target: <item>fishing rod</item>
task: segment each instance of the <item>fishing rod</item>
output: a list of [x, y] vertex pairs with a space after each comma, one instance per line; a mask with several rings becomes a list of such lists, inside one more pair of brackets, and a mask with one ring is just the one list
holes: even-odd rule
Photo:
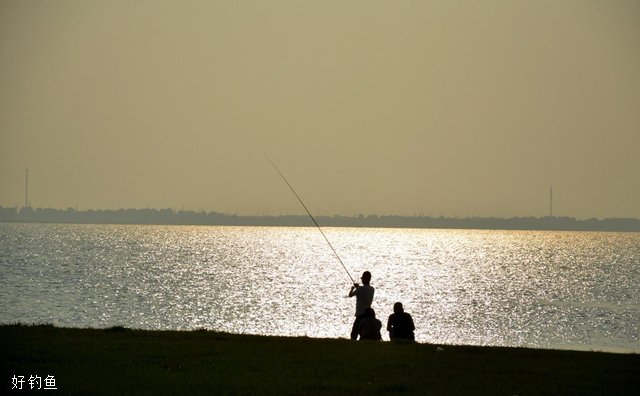
[[339, 256], [337, 252], [329, 240], [316, 220], [302, 200], [293, 187], [289, 182], [284, 175], [273, 161], [263, 152], [263, 154], [270, 163], [278, 173], [293, 193], [320, 232], [338, 260], [347, 274], [351, 280], [354, 285], [356, 283]]

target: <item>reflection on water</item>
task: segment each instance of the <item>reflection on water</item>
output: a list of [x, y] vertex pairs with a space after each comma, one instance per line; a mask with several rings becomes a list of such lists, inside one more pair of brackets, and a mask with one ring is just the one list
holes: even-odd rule
[[[204, 328], [227, 332], [278, 335], [306, 335], [314, 337], [348, 337], [355, 301], [346, 297], [351, 281], [315, 228], [208, 227], [0, 224], [0, 322], [50, 322], [60, 326], [105, 327], [116, 325], [153, 329], [187, 329]], [[420, 342], [633, 351], [640, 352], [640, 291], [637, 285], [640, 274], [640, 234], [448, 230], [367, 229], [334, 228], [324, 230], [355, 279], [365, 270], [371, 271], [376, 292], [373, 307], [384, 324], [394, 302], [401, 301], [416, 323], [416, 339]]]

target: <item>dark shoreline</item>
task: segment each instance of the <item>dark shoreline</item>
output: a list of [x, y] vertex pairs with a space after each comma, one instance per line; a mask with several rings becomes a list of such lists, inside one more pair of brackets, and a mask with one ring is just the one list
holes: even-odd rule
[[[13, 223], [57, 223], [80, 224], [128, 224], [151, 225], [201, 225], [224, 226], [267, 226], [314, 227], [312, 220], [305, 215], [247, 216], [210, 212], [178, 211], [170, 209], [142, 209], [90, 210], [78, 211], [72, 208], [66, 210], [33, 208], [4, 208], [0, 206], [0, 222]], [[568, 217], [515, 217], [511, 218], [479, 217], [454, 218], [448, 217], [378, 215], [336, 216], [315, 216], [318, 223], [324, 227], [406, 228], [425, 229], [471, 229], [494, 230], [533, 230], [566, 231], [629, 232], [640, 232], [640, 219], [624, 218], [592, 219], [579, 219]]]
[[420, 344], [400, 344], [388, 342], [355, 342], [343, 339], [318, 339], [302, 337], [272, 337], [219, 333], [207, 331], [153, 331], [133, 330], [117, 327], [102, 330], [62, 328], [45, 326], [1, 325], [0, 332], [3, 390], [11, 392], [11, 380], [14, 375], [55, 376], [59, 393], [65, 394], [371, 394], [559, 394], [601, 395], [608, 394], [635, 394], [640, 386], [640, 355], [560, 350]]

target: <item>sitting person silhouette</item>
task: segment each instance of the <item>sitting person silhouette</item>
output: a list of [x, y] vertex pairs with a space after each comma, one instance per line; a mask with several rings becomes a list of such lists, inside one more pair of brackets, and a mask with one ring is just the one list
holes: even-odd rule
[[359, 325], [359, 329], [358, 333], [360, 336], [360, 340], [369, 340], [382, 341], [381, 332], [382, 323], [375, 316], [375, 312], [371, 307], [365, 309], [364, 317], [361, 321]]
[[396, 302], [394, 305], [394, 313], [390, 315], [388, 319], [387, 329], [391, 340], [404, 340], [415, 341], [414, 332], [415, 328], [413, 320], [410, 314], [404, 312], [403, 306], [401, 302]]

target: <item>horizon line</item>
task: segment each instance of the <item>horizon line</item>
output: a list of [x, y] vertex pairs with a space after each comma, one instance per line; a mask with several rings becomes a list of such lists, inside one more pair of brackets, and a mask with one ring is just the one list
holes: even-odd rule
[[[487, 215], [462, 215], [402, 214], [357, 213], [359, 214], [317, 214], [316, 217], [331, 218], [348, 218], [359, 219], [392, 217], [416, 219], [420, 218], [443, 219], [459, 220], [470, 219], [502, 219], [506, 220], [517, 219], [548, 219], [552, 218], [559, 219], [572, 219], [580, 221], [591, 220], [636, 220], [640, 221], [639, 217], [622, 217], [618, 216], [614, 217], [586, 217], [547, 215], [538, 216], [534, 215], [517, 215], [509, 216]], [[22, 206], [4, 206], [0, 203], [0, 209], [13, 209], [18, 213], [23, 210], [42, 211], [77, 212], [75, 213], [92, 212], [147, 211], [170, 211], [174, 214], [181, 213], [188, 213], [225, 216], [231, 217], [258, 218], [289, 217], [308, 217], [308, 215], [292, 213], [268, 214], [243, 214], [223, 212], [214, 210], [194, 209], [180, 209], [168, 207], [162, 208], [145, 207], [147, 208], [124, 207], [113, 209], [96, 208], [84, 209], [80, 209], [70, 206], [66, 208]]]

